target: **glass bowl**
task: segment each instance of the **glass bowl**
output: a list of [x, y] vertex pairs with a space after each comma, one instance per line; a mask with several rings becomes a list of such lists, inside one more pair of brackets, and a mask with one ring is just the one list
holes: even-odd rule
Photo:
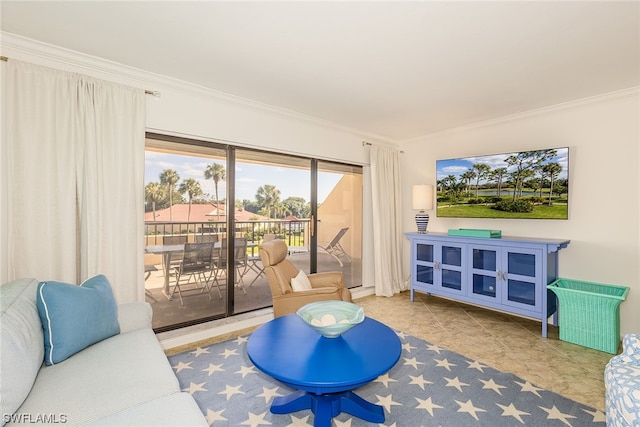
[[343, 333], [364, 320], [364, 313], [363, 308], [355, 304], [343, 301], [320, 301], [307, 304], [299, 309], [297, 313], [308, 325], [327, 338], [334, 338], [338, 337]]

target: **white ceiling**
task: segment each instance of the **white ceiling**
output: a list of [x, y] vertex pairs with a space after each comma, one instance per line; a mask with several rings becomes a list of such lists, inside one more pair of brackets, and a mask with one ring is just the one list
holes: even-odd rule
[[577, 1], [366, 2], [362, 1], [286, 2], [154, 1], [82, 2], [1, 1], [1, 30], [193, 83], [219, 91], [326, 120], [395, 141], [422, 136], [440, 130], [640, 85], [640, 2]]

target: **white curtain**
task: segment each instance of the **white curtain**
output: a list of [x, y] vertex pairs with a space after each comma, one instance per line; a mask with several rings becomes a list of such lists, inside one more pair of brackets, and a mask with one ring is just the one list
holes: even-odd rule
[[408, 288], [402, 277], [402, 250], [403, 246], [402, 221], [401, 185], [399, 159], [399, 150], [372, 145], [370, 152], [371, 177], [372, 191], [372, 215], [374, 232], [373, 236], [375, 271], [375, 293], [379, 296], [391, 296]]
[[7, 89], [8, 249], [9, 279], [22, 277], [78, 283], [96, 274], [104, 274], [109, 279], [118, 303], [143, 299], [144, 178], [145, 96], [144, 90], [127, 87], [81, 75], [51, 69], [10, 59], [7, 64]]

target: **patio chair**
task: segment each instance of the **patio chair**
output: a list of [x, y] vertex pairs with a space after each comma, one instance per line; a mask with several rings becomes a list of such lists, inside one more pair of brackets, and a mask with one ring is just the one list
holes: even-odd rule
[[[197, 290], [201, 293], [207, 292], [211, 301], [209, 279], [212, 266], [212, 255], [214, 243], [186, 243], [183, 253], [181, 262], [174, 267], [175, 279], [175, 283], [170, 296], [171, 298], [177, 290], [180, 298], [181, 305], [184, 305], [182, 292], [191, 291]], [[183, 290], [182, 287], [193, 283], [196, 288], [187, 289]], [[192, 278], [196, 281], [191, 282]]]
[[187, 243], [188, 237], [186, 236], [177, 236], [171, 235], [169, 236], [163, 236], [163, 245], [176, 245], [183, 244]]
[[[187, 243], [188, 238], [187, 236], [173, 235], [163, 236], [162, 244], [165, 246], [182, 245]], [[180, 264], [181, 259], [176, 256], [171, 257], [171, 261], [169, 264], [168, 269], [173, 268]], [[163, 260], [163, 270], [165, 270], [164, 263], [164, 257]]]
[[[244, 284], [243, 276], [248, 268], [247, 255], [247, 238], [234, 238], [234, 261], [232, 266], [236, 272], [235, 279], [237, 287], [242, 289], [243, 293], [246, 295]], [[220, 282], [221, 274], [225, 274], [227, 267], [227, 239], [223, 237], [220, 249], [215, 258], [213, 283], [220, 294]]]
[[341, 257], [346, 259], [347, 262], [351, 262], [351, 258], [346, 252], [340, 243], [340, 241], [349, 229], [349, 226], [344, 228], [340, 229], [333, 239], [329, 243], [325, 245], [318, 244], [319, 249], [320, 248], [333, 257], [337, 260], [341, 267], [345, 266], [344, 265], [341, 259]]
[[[145, 275], [144, 280], [146, 284], [147, 279], [151, 276], [152, 272], [158, 271], [158, 269], [155, 265], [151, 264], [149, 264], [144, 266], [145, 270]], [[152, 294], [150, 290], [145, 287], [145, 296], [152, 300], [153, 302], [157, 302], [157, 300]]]
[[351, 292], [345, 287], [342, 273], [337, 271], [311, 274], [307, 276], [312, 289], [295, 291], [291, 284], [292, 279], [297, 277], [300, 272], [287, 258], [288, 248], [284, 241], [278, 239], [261, 244], [259, 251], [272, 295], [274, 318], [294, 313], [301, 307], [309, 303], [317, 301], [336, 300], [352, 302]]
[[[249, 269], [256, 273], [256, 275], [253, 279], [249, 284], [250, 288], [260, 277], [264, 275], [264, 267], [258, 264], [261, 260], [260, 255], [253, 255], [253, 249], [252, 254], [247, 256], [247, 264]], [[263, 243], [275, 240], [277, 236], [274, 234], [263, 234]]]
[[202, 235], [195, 235], [195, 242], [198, 243], [217, 243], [219, 240], [219, 236], [216, 234], [206, 234]]

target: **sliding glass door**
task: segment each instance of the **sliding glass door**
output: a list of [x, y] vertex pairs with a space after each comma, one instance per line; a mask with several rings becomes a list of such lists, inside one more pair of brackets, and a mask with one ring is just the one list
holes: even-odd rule
[[[226, 206], [227, 184], [227, 147], [149, 135], [146, 141], [145, 164], [145, 295], [153, 310], [153, 327], [157, 332], [225, 316], [228, 310], [230, 296], [226, 285], [229, 274], [223, 245], [226, 241], [229, 211]], [[200, 259], [190, 249], [200, 248], [209, 244], [211, 248], [208, 259]], [[231, 299], [246, 290], [235, 286]], [[187, 263], [193, 260], [195, 265]]]
[[349, 287], [361, 286], [362, 282], [361, 264], [362, 248], [362, 198], [363, 184], [361, 167], [323, 161], [317, 161], [317, 230], [318, 266], [317, 271], [329, 271], [338, 270], [342, 271], [345, 279], [345, 284]]
[[[152, 304], [154, 312], [153, 326], [156, 331], [163, 331], [271, 306], [271, 295], [259, 256], [258, 246], [271, 239], [281, 239], [288, 245], [288, 259], [299, 269], [309, 274], [318, 271], [342, 271], [348, 287], [361, 285], [361, 262], [362, 175], [360, 167], [283, 154], [240, 148], [229, 145], [149, 134], [147, 140], [145, 179], [145, 226], [145, 290], [148, 302]], [[210, 260], [199, 260], [191, 248], [207, 250], [211, 245]], [[202, 269], [202, 274], [192, 274], [188, 268], [190, 262]]]
[[275, 239], [282, 239], [288, 246], [290, 260], [300, 269], [309, 272], [309, 258], [310, 166], [310, 159], [287, 155], [235, 148], [235, 206], [243, 213], [236, 218], [236, 230], [254, 244], [248, 251], [250, 258], [256, 261], [249, 266], [254, 270], [248, 272], [251, 278], [248, 291], [253, 295], [259, 292], [260, 298], [240, 298], [235, 301], [234, 312], [239, 313], [271, 306], [271, 295], [266, 277], [262, 272], [262, 265], [259, 259], [258, 247], [264, 242]]

